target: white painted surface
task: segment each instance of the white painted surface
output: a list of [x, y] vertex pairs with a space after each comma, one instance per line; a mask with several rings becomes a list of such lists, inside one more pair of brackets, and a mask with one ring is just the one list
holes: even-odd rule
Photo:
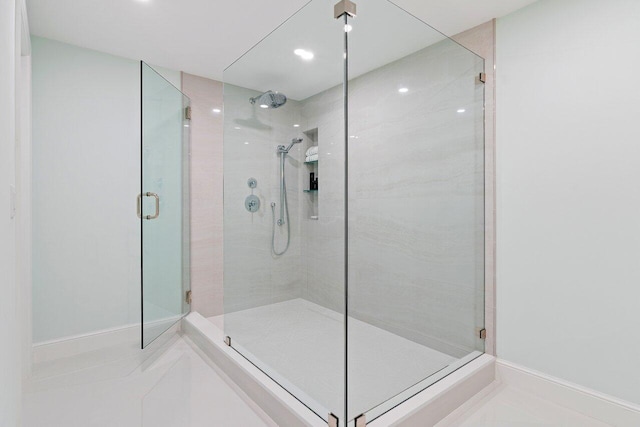
[[631, 427], [640, 425], [640, 405], [633, 405], [626, 402], [584, 387], [579, 386], [502, 360], [498, 360], [496, 367], [496, 379], [505, 384], [548, 400], [571, 410], [585, 415], [610, 425]]
[[635, 90], [640, 59], [637, 41], [640, 36], [640, 3], [633, 0], [598, 1], [544, 0], [498, 21], [497, 32], [497, 185], [498, 251], [497, 350], [499, 358], [638, 404], [640, 400], [640, 341], [637, 337], [640, 320], [640, 193], [638, 185], [640, 178], [640, 130], [636, 124], [640, 115], [640, 93]]
[[[222, 70], [268, 34], [305, 4], [307, 0], [276, 0], [257, 2], [253, 0], [225, 1], [188, 0], [179, 2], [147, 1], [143, 2], [131, 0], [120, 2], [102, 3], [97, 0], [79, 2], [72, 0], [30, 0], [29, 5], [33, 34], [134, 59], [141, 58], [163, 66], [218, 80], [222, 80]], [[534, 0], [488, 0], [481, 2], [473, 0], [401, 0], [397, 4], [446, 34], [452, 35], [530, 4]], [[332, 8], [334, 1], [316, 0], [318, 4], [326, 4], [327, 19], [332, 19]], [[378, 50], [372, 59], [396, 54], [395, 49]], [[303, 31], [294, 38], [300, 42], [312, 34]], [[361, 12], [368, 5], [365, 1], [357, 4]], [[335, 30], [341, 30], [338, 22]], [[293, 52], [286, 52], [293, 58]]]
[[16, 81], [16, 47], [20, 45], [16, 43], [16, 1], [5, 1], [0, 4], [0, 291], [2, 295], [0, 299], [0, 340], [3, 344], [0, 354], [0, 426], [12, 426], [17, 424], [19, 418], [20, 384], [20, 354], [17, 300], [15, 242], [15, 220], [10, 217], [10, 186], [15, 184], [16, 99], [15, 87]]
[[[255, 412], [251, 402], [247, 402], [191, 348], [186, 340], [180, 338], [166, 351], [147, 363], [139, 363], [127, 371], [114, 369], [114, 363], [107, 363], [78, 373], [60, 376], [34, 384], [32, 390], [25, 394], [25, 427], [84, 427], [88, 425], [106, 427], [139, 427], [144, 426], [167, 427], [244, 426], [276, 426], [264, 414]], [[135, 355], [130, 358], [118, 361], [116, 365], [127, 366], [135, 362]]]
[[[36, 37], [33, 42], [33, 339], [35, 343], [140, 323], [140, 224], [135, 212], [135, 200], [139, 192], [140, 168], [140, 118], [139, 65], [137, 61], [129, 60]], [[164, 74], [179, 88], [181, 74], [164, 70]]]
[[464, 413], [438, 423], [435, 427], [501, 427], [505, 426], [514, 427], [528, 427], [532, 426], [543, 427], [605, 427], [610, 425], [558, 405], [546, 396], [527, 393], [516, 387], [496, 384], [491, 392], [477, 402]]
[[634, 427], [640, 425], [640, 407], [631, 405], [611, 397], [523, 367], [501, 360], [496, 360], [496, 381], [468, 400], [438, 424], [437, 427], [470, 426], [532, 426], [606, 426]]

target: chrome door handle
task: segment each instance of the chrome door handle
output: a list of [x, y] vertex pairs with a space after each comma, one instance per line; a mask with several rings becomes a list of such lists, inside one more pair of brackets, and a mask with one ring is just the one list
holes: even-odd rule
[[[155, 211], [154, 215], [145, 215], [143, 219], [149, 220], [158, 218], [160, 213], [160, 201], [159, 196], [155, 193], [150, 192], [146, 192], [143, 196], [150, 197], [155, 197]], [[138, 218], [142, 218], [142, 194], [138, 194], [137, 199], [137, 214]]]

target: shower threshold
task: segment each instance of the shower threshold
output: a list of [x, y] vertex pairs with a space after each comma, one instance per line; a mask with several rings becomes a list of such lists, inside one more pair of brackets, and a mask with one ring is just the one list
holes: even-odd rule
[[[185, 320], [184, 330], [208, 357], [235, 382], [280, 425], [326, 426], [326, 415], [342, 408], [344, 373], [343, 363], [344, 317], [338, 313], [302, 299], [286, 301], [205, 319], [197, 313], [190, 314]], [[368, 425], [403, 425], [407, 418], [419, 417], [421, 425], [434, 424], [493, 380], [493, 357], [475, 352], [463, 358], [456, 358], [353, 318], [349, 318], [350, 345], [349, 392], [350, 420], [367, 410]], [[232, 335], [232, 348], [224, 345], [223, 322]], [[438, 398], [438, 410], [428, 410], [429, 402]], [[442, 402], [441, 392], [455, 390]]]

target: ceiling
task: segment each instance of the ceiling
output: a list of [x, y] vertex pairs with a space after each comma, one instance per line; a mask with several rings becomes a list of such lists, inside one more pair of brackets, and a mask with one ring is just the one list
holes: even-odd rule
[[[304, 0], [99, 0], [27, 0], [31, 34], [134, 59], [142, 59], [149, 63], [218, 80], [223, 79], [223, 70], [308, 2]], [[397, 0], [396, 4], [445, 34], [453, 35], [497, 17], [503, 16], [535, 1], [529, 0]], [[325, 43], [311, 48], [317, 49], [316, 58], [320, 59], [319, 53], [335, 45], [335, 35], [327, 36], [327, 26], [336, 24], [330, 16], [333, 3], [338, 0], [315, 0], [314, 4], [300, 11], [307, 18], [289, 21], [269, 39], [274, 44], [289, 43], [287, 58], [276, 56], [278, 63], [266, 53], [261, 56], [246, 55], [240, 61], [251, 61], [266, 75], [273, 66], [300, 67], [300, 59], [291, 54], [292, 46], [312, 40]], [[358, 4], [360, 21], [355, 20], [352, 35], [355, 41], [359, 24], [367, 35], [367, 42], [380, 47], [368, 58], [363, 58], [360, 73], [410, 53], [438, 39], [437, 34], [425, 26], [407, 32], [403, 40], [378, 35], [379, 40], [369, 40], [377, 35], [373, 21], [364, 19], [368, 1], [372, 5], [382, 0], [355, 0]], [[324, 56], [327, 66], [308, 67], [305, 73], [314, 70], [318, 73], [333, 74], [334, 59], [328, 59]], [[393, 19], [388, 17], [389, 10], [380, 9], [377, 27], [384, 30]], [[295, 99], [303, 99], [314, 89], [288, 94]], [[272, 86], [264, 81], [254, 85], [266, 89]], [[235, 68], [231, 67], [225, 78], [230, 81]], [[328, 18], [314, 20], [314, 13]], [[236, 83], [245, 83], [239, 76]], [[415, 42], [418, 37], [424, 39], [419, 43]], [[313, 80], [306, 77], [302, 82]], [[430, 40], [426, 31], [433, 36]]]

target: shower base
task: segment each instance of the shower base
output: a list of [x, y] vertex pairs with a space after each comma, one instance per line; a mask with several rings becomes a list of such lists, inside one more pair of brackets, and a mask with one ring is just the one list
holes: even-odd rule
[[[325, 416], [330, 412], [337, 413], [343, 405], [344, 369], [344, 316], [336, 312], [303, 299], [295, 299], [237, 312], [208, 319], [221, 328], [223, 320], [225, 333], [231, 336], [232, 346], [320, 416]], [[412, 386], [417, 382], [445, 368], [459, 359], [419, 344], [359, 320], [349, 317], [349, 395], [350, 419], [375, 407]]]
[[[301, 298], [283, 302], [206, 319], [195, 312], [185, 319], [184, 329], [203, 352], [253, 399], [283, 425], [323, 425], [311, 411], [324, 418], [330, 412], [339, 412], [342, 408], [344, 377], [343, 343], [344, 335], [343, 316]], [[459, 359], [416, 343], [366, 323], [350, 318], [349, 379], [350, 419], [373, 408], [367, 415], [369, 420], [382, 414], [372, 425], [402, 425], [401, 418], [418, 418], [421, 423], [441, 419], [494, 379], [493, 366], [494, 358], [477, 352], [463, 359]], [[226, 332], [232, 335], [233, 349], [223, 344], [223, 322], [227, 323]], [[433, 410], [425, 411], [437, 400]]]

